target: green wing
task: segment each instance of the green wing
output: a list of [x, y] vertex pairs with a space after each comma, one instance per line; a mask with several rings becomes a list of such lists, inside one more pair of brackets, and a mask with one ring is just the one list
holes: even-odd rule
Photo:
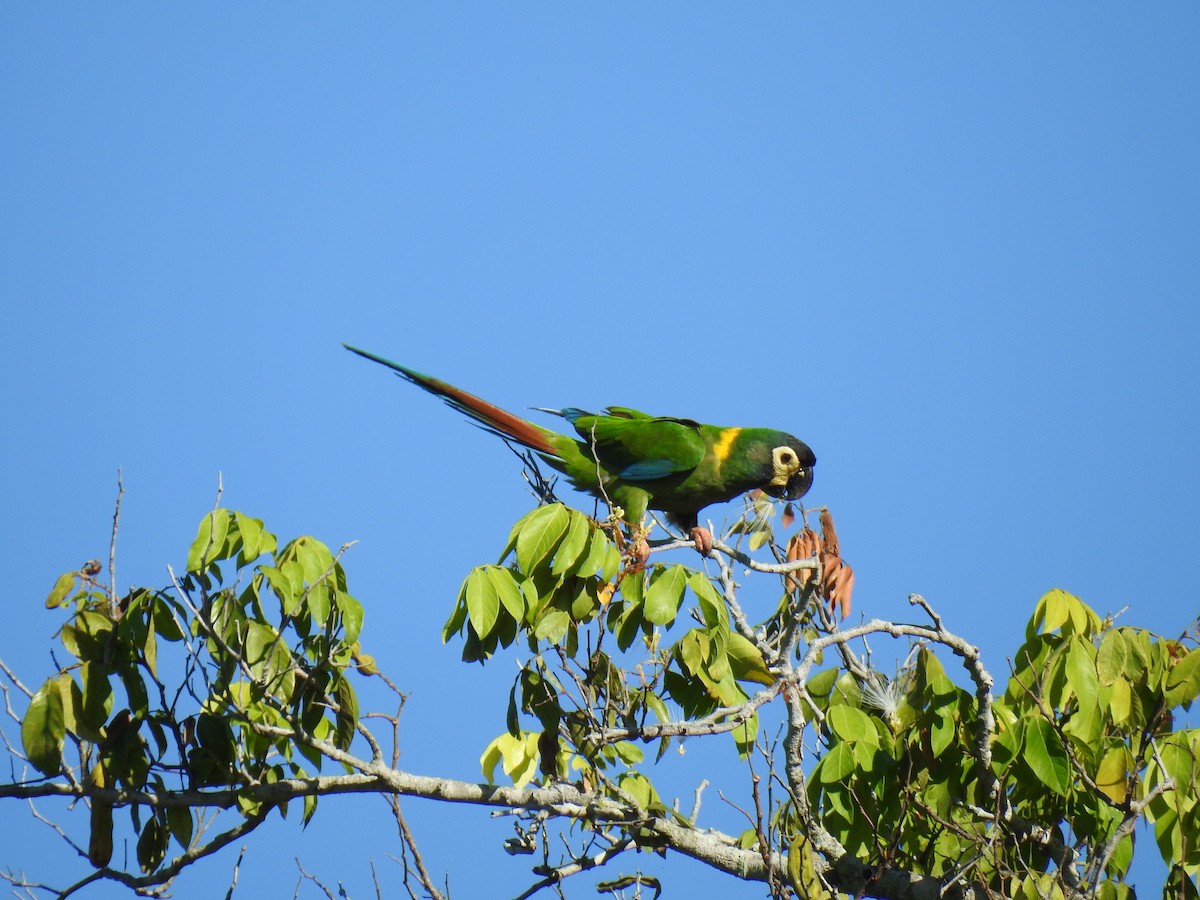
[[609, 409], [603, 414], [581, 413], [567, 416], [583, 443], [603, 466], [624, 481], [633, 482], [651, 481], [692, 471], [703, 459], [707, 451], [698, 423], [689, 420], [648, 416], [637, 411], [619, 407]]

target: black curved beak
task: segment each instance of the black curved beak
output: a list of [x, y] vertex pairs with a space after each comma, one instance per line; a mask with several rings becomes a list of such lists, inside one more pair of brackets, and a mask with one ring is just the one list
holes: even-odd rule
[[784, 490], [780, 498], [789, 501], [798, 499], [807, 493], [813, 482], [813, 469], [809, 467], [802, 467], [788, 481]]

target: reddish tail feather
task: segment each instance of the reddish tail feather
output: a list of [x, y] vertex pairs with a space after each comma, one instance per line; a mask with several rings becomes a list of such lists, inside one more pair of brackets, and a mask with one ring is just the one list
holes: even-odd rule
[[483, 425], [487, 429], [503, 437], [511, 439], [529, 448], [556, 458], [560, 455], [548, 438], [552, 433], [469, 393], [437, 379], [423, 374], [371, 353], [347, 344], [342, 344], [350, 351], [392, 369], [397, 375], [440, 398], [449, 405]]

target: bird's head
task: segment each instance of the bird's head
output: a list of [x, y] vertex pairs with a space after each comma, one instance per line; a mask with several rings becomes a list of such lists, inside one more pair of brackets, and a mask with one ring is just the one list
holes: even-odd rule
[[767, 494], [775, 498], [789, 501], [798, 499], [807, 493], [813, 482], [813, 470], [816, 461], [814, 452], [801, 441], [789, 435], [781, 433], [782, 441], [771, 449], [771, 464], [772, 478], [761, 487]]

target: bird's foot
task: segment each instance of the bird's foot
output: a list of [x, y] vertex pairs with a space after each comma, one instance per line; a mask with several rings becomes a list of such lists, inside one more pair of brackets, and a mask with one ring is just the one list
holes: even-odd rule
[[713, 538], [711, 532], [706, 528], [699, 526], [695, 526], [689, 530], [689, 537], [694, 543], [696, 550], [703, 556], [707, 557], [711, 555], [713, 547]]

